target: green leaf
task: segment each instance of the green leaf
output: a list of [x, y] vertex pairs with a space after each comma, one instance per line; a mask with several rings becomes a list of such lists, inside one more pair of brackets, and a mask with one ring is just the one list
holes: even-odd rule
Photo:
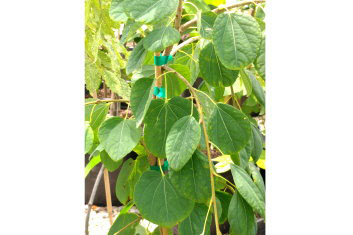
[[135, 188], [134, 199], [137, 207], [143, 217], [153, 223], [166, 227], [170, 227], [180, 222], [190, 215], [194, 206], [194, 202], [183, 197], [175, 190], [167, 176], [162, 176], [160, 172], [154, 171], [145, 171], [142, 175], [137, 183]]
[[91, 94], [95, 93], [99, 88], [101, 83], [101, 77], [99, 72], [95, 64], [96, 63], [92, 63], [88, 64], [86, 62], [85, 67], [85, 84], [87, 89], [90, 93]]
[[125, 10], [128, 15], [132, 18], [139, 22], [148, 23], [154, 23], [159, 21], [165, 17], [172, 15], [176, 11], [178, 4], [178, 0], [143, 0], [145, 1], [137, 0], [128, 0], [125, 6]]
[[222, 212], [220, 216], [219, 223], [222, 224], [227, 220], [228, 216], [228, 210], [229, 206], [232, 196], [231, 194], [226, 192], [220, 191], [216, 191], [216, 196], [219, 200], [221, 204], [222, 210]]
[[124, 3], [125, 5], [127, 1], [125, 0], [112, 0], [109, 13], [110, 18], [115, 21], [121, 22], [125, 22], [128, 20], [128, 16], [125, 14], [124, 9]]
[[146, 156], [138, 156], [136, 160], [134, 160], [134, 163], [133, 168], [129, 177], [130, 197], [131, 198], [133, 198], [135, 187], [136, 184], [140, 178], [143, 172], [147, 171], [148, 170], [150, 166]]
[[204, 115], [204, 118], [207, 126], [208, 122], [208, 121], [211, 116], [213, 112], [216, 107], [216, 105], [210, 97], [205, 93], [201, 91], [197, 90], [196, 91], [197, 95], [199, 100], [201, 104]]
[[263, 148], [263, 140], [262, 135], [258, 128], [253, 125], [251, 125], [252, 133], [252, 139], [253, 145], [251, 151], [251, 155], [255, 163], [256, 163], [259, 158], [260, 158]]
[[103, 78], [106, 83], [106, 84], [112, 91], [125, 99], [130, 99], [130, 95], [131, 89], [127, 82], [121, 78], [116, 74], [107, 70], [105, 70], [104, 73]]
[[149, 78], [141, 78], [135, 82], [132, 88], [131, 98], [130, 103], [132, 111], [136, 119], [136, 123], [137, 127], [141, 125], [142, 121], [143, 121], [149, 107], [152, 99], [153, 89], [153, 84], [154, 80]]
[[265, 45], [265, 39], [264, 37], [261, 41], [261, 43], [258, 51], [256, 60], [254, 62], [255, 67], [259, 75], [264, 79], [265, 79]]
[[265, 95], [263, 89], [260, 84], [259, 82], [254, 75], [254, 74], [249, 71], [248, 70], [248, 75], [251, 81], [253, 89], [253, 93], [258, 101], [262, 106], [265, 106]]
[[136, 31], [142, 26], [142, 23], [138, 22], [133, 21], [135, 20], [129, 19], [125, 25], [124, 26], [124, 27], [120, 41], [122, 44], [126, 44], [125, 43], [133, 40], [135, 35], [136, 35]]
[[252, 81], [249, 77], [249, 74], [246, 70], [245, 72], [242, 68], [242, 70], [240, 70], [240, 76], [243, 83], [245, 87], [246, 91], [246, 96], [249, 97], [251, 95], [253, 87], [252, 85]]
[[115, 192], [118, 199], [122, 204], [126, 204], [129, 199], [130, 192], [130, 188], [129, 184], [130, 184], [129, 178], [133, 170], [134, 166], [134, 160], [130, 158], [124, 162], [120, 171], [118, 177], [116, 181]]
[[[198, 235], [202, 234], [205, 219], [207, 214], [208, 208], [203, 204], [195, 203], [194, 209], [193, 210], [189, 217], [188, 217], [184, 220], [178, 225], [178, 230], [180, 235]], [[211, 222], [212, 218], [211, 213], [209, 213], [206, 224], [205, 234], [210, 234], [210, 230]]]
[[92, 157], [92, 158], [88, 163], [85, 168], [84, 173], [84, 177], [86, 177], [89, 173], [95, 166], [101, 162], [101, 160], [100, 155], [99, 155]]
[[175, 54], [174, 59], [174, 64], [184, 65], [188, 66], [190, 73], [190, 83], [193, 84], [196, 80], [198, 76], [200, 71], [199, 66], [199, 62], [198, 62], [201, 49], [200, 47], [201, 43], [199, 41], [197, 44], [193, 43], [188, 45], [184, 47]]
[[109, 104], [103, 103], [99, 104], [97, 104], [93, 106], [90, 116], [90, 125], [94, 131], [97, 130], [105, 119], [109, 109]]
[[[118, 232], [119, 232], [118, 234], [121, 235], [131, 235], [135, 233], [136, 226], [138, 225], [139, 217], [135, 214], [131, 213], [127, 213], [125, 214], [119, 214], [119, 215], [116, 220], [115, 220], [108, 233], [108, 235], [113, 235]], [[121, 232], [120, 233], [119, 231], [125, 227], [128, 226], [126, 229]], [[132, 222], [136, 221], [135, 222], [135, 223]]]
[[146, 54], [147, 52], [143, 46], [143, 43], [144, 39], [142, 39], [136, 46], [131, 53], [127, 63], [126, 72], [128, 75], [137, 70], [141, 69], [146, 56]]
[[94, 135], [93, 129], [91, 128], [89, 124], [86, 124], [85, 131], [85, 154], [93, 147]]
[[136, 128], [136, 120], [125, 120], [119, 117], [113, 117], [106, 120], [102, 125], [98, 133], [100, 141], [106, 151], [113, 160], [116, 161], [120, 160], [133, 150], [133, 148], [137, 145], [139, 141], [141, 136], [141, 132], [140, 128]]
[[265, 185], [262, 177], [257, 167], [254, 163], [250, 162], [249, 163], [249, 169], [252, 177], [255, 184], [258, 188], [262, 194], [265, 199]]
[[252, 208], [264, 218], [265, 218], [265, 200], [261, 192], [252, 180], [250, 176], [246, 173], [246, 171], [239, 166], [231, 164], [231, 170], [235, 184], [237, 189], [241, 195]]
[[184, 166], [191, 158], [199, 143], [201, 136], [201, 129], [199, 124], [194, 117], [190, 116], [185, 116], [174, 123], [167, 137], [166, 144], [166, 154], [170, 168], [176, 171], [181, 170]]
[[169, 176], [172, 183], [178, 192], [183, 196], [189, 199], [199, 203], [206, 203], [211, 197], [211, 188], [210, 179], [209, 164], [205, 155], [201, 151], [196, 150], [192, 157], [183, 168], [179, 171], [170, 171]]
[[212, 38], [212, 32], [214, 23], [218, 15], [213, 12], [209, 11], [210, 12], [200, 12], [198, 13], [202, 15], [199, 15], [198, 20], [198, 30], [200, 33], [201, 37], [211, 40]]
[[257, 229], [257, 225], [256, 218], [253, 212], [251, 207], [249, 205], [242, 197], [238, 192], [235, 192], [231, 200], [229, 205], [228, 216], [229, 223], [231, 227], [231, 234], [242, 235], [256, 235]]
[[163, 49], [167, 48], [167, 47], [179, 42], [180, 38], [180, 34], [176, 29], [169, 26], [167, 27], [163, 26], [163, 27], [155, 29], [145, 37], [143, 44], [144, 48], [149, 51], [156, 52], [162, 51]]
[[112, 172], [119, 168], [119, 167], [122, 163], [123, 160], [116, 161], [112, 160], [110, 156], [108, 155], [106, 151], [102, 151], [100, 154], [101, 160], [104, 165], [105, 169], [106, 167], [109, 172]]
[[230, 70], [223, 66], [218, 57], [216, 56], [213, 44], [209, 42], [201, 51], [199, 61], [201, 74], [205, 81], [211, 85], [215, 87], [222, 86], [231, 86], [235, 81], [238, 75], [238, 71], [234, 70]]
[[[166, 89], [166, 91], [167, 99], [178, 96], [180, 96], [187, 87], [183, 81], [180, 78], [179, 79], [175, 73], [167, 73], [166, 75], [166, 79], [163, 79], [163, 85]], [[190, 79], [191, 75], [188, 67], [184, 65], [178, 64], [174, 64], [169, 66], [171, 68], [175, 70], [179, 73], [190, 82]]]
[[224, 13], [217, 16], [214, 26], [212, 38], [214, 43], [216, 53], [224, 66], [230, 69], [241, 69], [253, 62], [256, 57], [256, 54], [260, 44], [261, 38], [261, 34], [259, 26], [257, 22], [253, 17], [246, 15], [242, 15], [235, 13]]
[[[167, 137], [172, 126], [176, 121], [183, 117], [191, 114], [191, 108], [192, 102], [186, 99], [179, 97], [175, 97], [167, 101], [160, 99], [152, 100], [152, 101], [144, 119], [144, 138], [146, 146], [153, 155], [160, 158], [166, 158], [165, 148], [166, 142]], [[193, 115], [198, 121], [198, 114], [195, 107], [193, 110]]]
[[134, 71], [134, 72], [131, 79], [132, 83], [136, 82], [138, 79], [143, 78], [151, 78], [153, 79], [155, 75], [154, 66], [155, 65], [143, 65], [141, 68], [141, 69]]
[[235, 108], [227, 104], [217, 103], [216, 107], [209, 121], [208, 130], [210, 141], [216, 145], [224, 154], [231, 154], [236, 153], [246, 146], [251, 136], [251, 130], [250, 123], [247, 118], [242, 112]]
[[[158, 226], [159, 227], [155, 228], [152, 234], [153, 235], [162, 235], [161, 231], [160, 233], [160, 228], [162, 227]], [[172, 235], [173, 233], [173, 228], [166, 228], [168, 232], [168, 234]]]

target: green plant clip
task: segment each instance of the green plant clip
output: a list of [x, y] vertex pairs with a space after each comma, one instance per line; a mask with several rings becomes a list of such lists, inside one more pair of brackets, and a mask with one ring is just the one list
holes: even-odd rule
[[163, 87], [154, 87], [154, 91], [153, 93], [156, 97], [161, 98], [166, 98], [165, 92], [165, 88]]
[[[165, 173], [168, 169], [169, 165], [167, 160], [165, 160], [163, 166], [162, 165], [162, 169]], [[160, 169], [158, 165], [154, 166], [150, 166], [150, 170], [160, 171]]]
[[154, 56], [154, 64], [157, 66], [161, 66], [166, 64], [173, 59], [173, 56], [171, 55], [167, 55], [169, 56]]

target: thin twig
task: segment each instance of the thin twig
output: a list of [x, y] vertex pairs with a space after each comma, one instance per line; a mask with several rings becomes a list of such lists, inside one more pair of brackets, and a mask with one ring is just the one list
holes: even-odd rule
[[128, 103], [129, 101], [130, 100], [122, 99], [105, 99], [103, 100], [98, 100], [90, 102], [85, 103], [85, 105], [98, 104], [102, 103], [106, 103], [115, 102], [115, 103], [120, 102]]
[[167, 66], [163, 66], [165, 70], [172, 71], [177, 75], [177, 77], [180, 79], [186, 84], [190, 91], [193, 96], [194, 96], [198, 110], [200, 117], [200, 122], [202, 123], [203, 133], [204, 131], [205, 142], [210, 171], [210, 177], [212, 192], [212, 200], [214, 207], [215, 219], [217, 235], [221, 235], [221, 233], [219, 227], [218, 215], [216, 202], [215, 189], [214, 177], [213, 177], [215, 173], [213, 167], [213, 166], [209, 144], [209, 140], [207, 132], [206, 124], [205, 123], [201, 104], [195, 91], [191, 84], [179, 73], [175, 70]]
[[176, 52], [185, 46], [191, 43], [200, 39], [201, 39], [201, 36], [194, 36], [196, 37], [192, 37], [188, 39], [180, 44], [173, 48], [170, 54], [173, 55], [175, 55]]
[[88, 229], [89, 227], [89, 221], [91, 209], [94, 201], [95, 195], [96, 197], [97, 190], [103, 174], [104, 167], [103, 164], [98, 174], [97, 173], [97, 177], [93, 187], [92, 191], [88, 204], [88, 209], [86, 217], [85, 226], [85, 234], [88, 235], [89, 233]]
[[113, 234], [116, 235], [120, 233], [126, 229], [133, 224], [139, 221], [141, 219], [139, 218], [137, 219], [136, 219], [125, 226], [121, 229], [115, 233]]
[[[245, 1], [239, 2], [229, 6], [217, 8], [211, 11], [217, 14], [222, 13], [227, 9], [231, 9], [234, 8], [239, 7], [253, 3], [262, 3], [267, 2], [264, 0], [255, 0], [251, 1]], [[197, 21], [197, 17], [196, 17], [191, 20], [187, 22], [182, 25], [181, 25], [179, 30], [181, 33], [183, 32], [191, 26], [195, 24]]]

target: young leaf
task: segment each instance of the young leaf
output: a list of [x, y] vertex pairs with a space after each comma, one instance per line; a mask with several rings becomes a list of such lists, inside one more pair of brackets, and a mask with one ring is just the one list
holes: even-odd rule
[[126, 204], [129, 198], [130, 192], [130, 190], [129, 183], [130, 185], [129, 178], [133, 170], [134, 164], [134, 160], [130, 158], [128, 160], [124, 162], [118, 176], [116, 181], [115, 192], [118, 199], [122, 204]]
[[249, 169], [252, 177], [255, 184], [259, 189], [265, 199], [265, 185], [262, 177], [257, 167], [253, 164], [255, 163], [249, 162]]
[[128, 16], [124, 13], [124, 9], [123, 5], [126, 4], [127, 1], [125, 0], [112, 0], [109, 13], [110, 18], [115, 21], [121, 22], [125, 22], [128, 20]]
[[105, 70], [104, 73], [103, 78], [106, 83], [106, 84], [112, 91], [125, 99], [129, 99], [130, 97], [131, 88], [130, 87], [125, 80], [124, 80], [119, 76], [115, 73]]
[[[117, 234], [122, 235], [130, 235], [135, 234], [135, 231], [136, 227], [139, 223], [139, 218], [136, 214], [130, 213], [127, 213], [123, 214], [119, 214], [119, 215], [116, 220], [115, 220], [108, 233], [108, 235], [115, 235], [118, 231], [119, 233]], [[121, 232], [119, 232], [122, 229], [127, 226], [129, 226]]]
[[265, 199], [260, 191], [251, 178], [246, 172], [245, 170], [240, 167], [236, 165], [231, 165], [231, 170], [233, 177], [233, 179], [237, 188], [237, 189], [241, 195], [252, 208], [257, 212], [264, 218], [265, 218]]
[[228, 220], [231, 227], [231, 234], [244, 235], [256, 235], [257, 229], [256, 217], [255, 216], [253, 212], [251, 207], [249, 205], [242, 197], [238, 192], [235, 192], [231, 200], [229, 205], [228, 216]]
[[86, 177], [89, 173], [95, 166], [101, 162], [101, 160], [100, 155], [99, 155], [92, 157], [92, 158], [88, 163], [85, 168], [84, 173], [84, 177]]
[[99, 104], [95, 105], [94, 105], [91, 111], [90, 118], [90, 125], [94, 131], [98, 129], [99, 127], [105, 119], [109, 109], [109, 105], [104, 103]]
[[208, 43], [201, 51], [199, 61], [201, 74], [205, 81], [211, 85], [215, 87], [222, 86], [230, 86], [234, 83], [238, 76], [239, 71], [227, 69], [219, 60], [215, 53], [214, 47], [212, 43]]
[[259, 75], [264, 79], [265, 79], [265, 45], [265, 38], [263, 38], [261, 42], [260, 47], [258, 51], [256, 60], [254, 62], [255, 67]]
[[85, 84], [88, 91], [89, 89], [90, 94], [92, 94], [96, 92], [99, 87], [101, 83], [101, 77], [99, 72], [97, 68], [95, 63], [86, 63], [85, 66]]
[[90, 125], [86, 124], [85, 133], [85, 154], [93, 147], [94, 135], [92, 128], [91, 129]]
[[[178, 230], [180, 235], [198, 235], [202, 234], [203, 229], [208, 209], [208, 207], [204, 204], [195, 203], [194, 209], [193, 210], [189, 217], [188, 217], [184, 220], [178, 225]], [[210, 234], [210, 229], [212, 217], [211, 213], [209, 213], [206, 223], [206, 227], [205, 232], [206, 235]]]
[[215, 22], [212, 36], [216, 53], [223, 65], [230, 69], [241, 69], [253, 62], [257, 54], [261, 39], [261, 34], [259, 26], [256, 20], [252, 17], [248, 15], [242, 15], [235, 13], [224, 13], [217, 16], [217, 18]]
[[154, 23], [159, 21], [165, 17], [170, 15], [176, 11], [178, 4], [178, 0], [143, 0], [145, 1], [137, 0], [128, 0], [125, 6], [125, 10], [128, 15], [132, 18], [139, 22], [148, 23]]
[[242, 112], [235, 108], [231, 106], [226, 104], [218, 103], [209, 121], [208, 130], [211, 142], [215, 144], [224, 154], [232, 154], [236, 153], [246, 146], [251, 136], [251, 130], [250, 123], [247, 118]]
[[251, 125], [252, 133], [253, 144], [251, 152], [251, 155], [255, 163], [256, 163], [261, 155], [263, 148], [263, 140], [262, 135], [258, 128], [253, 125]]
[[101, 151], [100, 154], [101, 160], [104, 165], [105, 169], [106, 167], [109, 172], [112, 172], [119, 168], [123, 161], [122, 159], [118, 161], [113, 161], [109, 155], [108, 155], [106, 151]]
[[108, 119], [104, 122], [100, 128], [98, 133], [99, 139], [105, 150], [114, 161], [118, 161], [124, 157], [133, 150], [133, 148], [137, 145], [139, 141], [141, 136], [141, 132], [140, 128], [136, 128], [136, 120], [125, 120], [119, 117], [113, 117]]
[[199, 124], [194, 117], [190, 116], [185, 116], [174, 123], [168, 135], [166, 142], [166, 153], [169, 165], [173, 170], [178, 171], [183, 168], [185, 164], [189, 161], [197, 147], [201, 137], [201, 129]]
[[133, 72], [142, 68], [142, 65], [145, 59], [147, 52], [143, 46], [143, 43], [144, 39], [142, 39], [136, 46], [131, 53], [127, 63], [126, 70], [127, 75], [131, 74]]
[[146, 171], [141, 176], [135, 187], [134, 198], [137, 207], [143, 217], [153, 223], [166, 227], [170, 227], [183, 220], [190, 215], [194, 206], [194, 202], [183, 197], [175, 190], [167, 176], [162, 176], [160, 172], [154, 171]]
[[[179, 97], [175, 97], [167, 101], [161, 100], [162, 99], [152, 100], [152, 101], [144, 119], [144, 138], [146, 146], [153, 155], [160, 158], [165, 158], [166, 156], [165, 150], [166, 142], [167, 137], [172, 126], [176, 121], [185, 116], [190, 115], [192, 102], [183, 98]], [[193, 110], [193, 115], [198, 121], [198, 114], [195, 108]]]
[[131, 101], [131, 108], [134, 115], [136, 119], [136, 123], [137, 127], [140, 126], [145, 116], [150, 105], [152, 99], [153, 89], [153, 81], [155, 80], [148, 78], [141, 78], [135, 82], [132, 88], [131, 98], [130, 103]]
[[133, 40], [135, 35], [136, 38], [136, 32], [142, 25], [142, 23], [138, 22], [133, 21], [135, 20], [129, 19], [124, 26], [124, 27], [120, 41], [123, 45], [124, 44], [128, 42]]
[[206, 157], [201, 151], [196, 150], [192, 157], [183, 168], [179, 171], [173, 171], [173, 170], [169, 172], [169, 177], [176, 190], [183, 196], [189, 199], [199, 203], [206, 203], [211, 197], [211, 189], [210, 178], [209, 165]]
[[163, 27], [155, 29], [149, 34], [145, 37], [143, 44], [144, 48], [149, 51], [156, 52], [161, 51], [169, 46], [179, 42], [180, 38], [180, 33], [175, 29], [169, 26], [167, 27]]

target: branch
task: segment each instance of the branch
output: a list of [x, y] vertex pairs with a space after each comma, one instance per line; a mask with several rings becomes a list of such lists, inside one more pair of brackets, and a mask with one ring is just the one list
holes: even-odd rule
[[174, 56], [176, 52], [185, 46], [191, 43], [200, 39], [201, 39], [201, 36], [194, 36], [196, 37], [192, 37], [188, 39], [180, 44], [173, 48], [170, 54]]
[[[178, 32], [181, 25], [182, 12], [183, 6], [183, 0], [179, 0], [178, 9], [177, 7], [176, 17], [174, 23], [174, 27]], [[168, 56], [170, 53], [173, 47], [173, 45], [172, 45], [168, 47], [164, 50], [163, 56]]]
[[175, 70], [167, 66], [163, 66], [163, 68], [167, 70], [175, 73], [179, 79], [180, 79], [186, 84], [190, 91], [193, 96], [194, 96], [198, 110], [200, 117], [200, 121], [202, 124], [202, 126], [205, 138], [205, 142], [206, 146], [209, 165], [210, 171], [210, 177], [212, 192], [212, 200], [214, 207], [215, 219], [217, 235], [221, 235], [219, 228], [218, 215], [216, 201], [215, 190], [214, 175], [215, 173], [213, 168], [213, 164], [211, 158], [211, 154], [209, 144], [209, 140], [205, 123], [202, 109], [201, 104], [197, 95], [194, 88], [192, 86], [184, 77]]
[[96, 104], [104, 103], [117, 102], [125, 102], [125, 103], [129, 102], [129, 100], [121, 99], [106, 99], [104, 100], [98, 100], [90, 102], [85, 103], [85, 105]]
[[[222, 13], [227, 10], [234, 8], [239, 7], [253, 3], [262, 3], [267, 2], [264, 0], [256, 0], [252, 1], [244, 1], [236, 3], [232, 5], [223, 7], [217, 8], [211, 11], [217, 14]], [[181, 33], [185, 31], [188, 28], [197, 22], [197, 17], [196, 17], [182, 25], [181, 26], [179, 30]]]
[[87, 235], [89, 234], [88, 230], [89, 226], [89, 222], [90, 214], [94, 199], [100, 182], [102, 177], [104, 168], [103, 163], [102, 166], [98, 174], [92, 190], [92, 191], [88, 204], [88, 209], [86, 217], [85, 226], [85, 234]]

